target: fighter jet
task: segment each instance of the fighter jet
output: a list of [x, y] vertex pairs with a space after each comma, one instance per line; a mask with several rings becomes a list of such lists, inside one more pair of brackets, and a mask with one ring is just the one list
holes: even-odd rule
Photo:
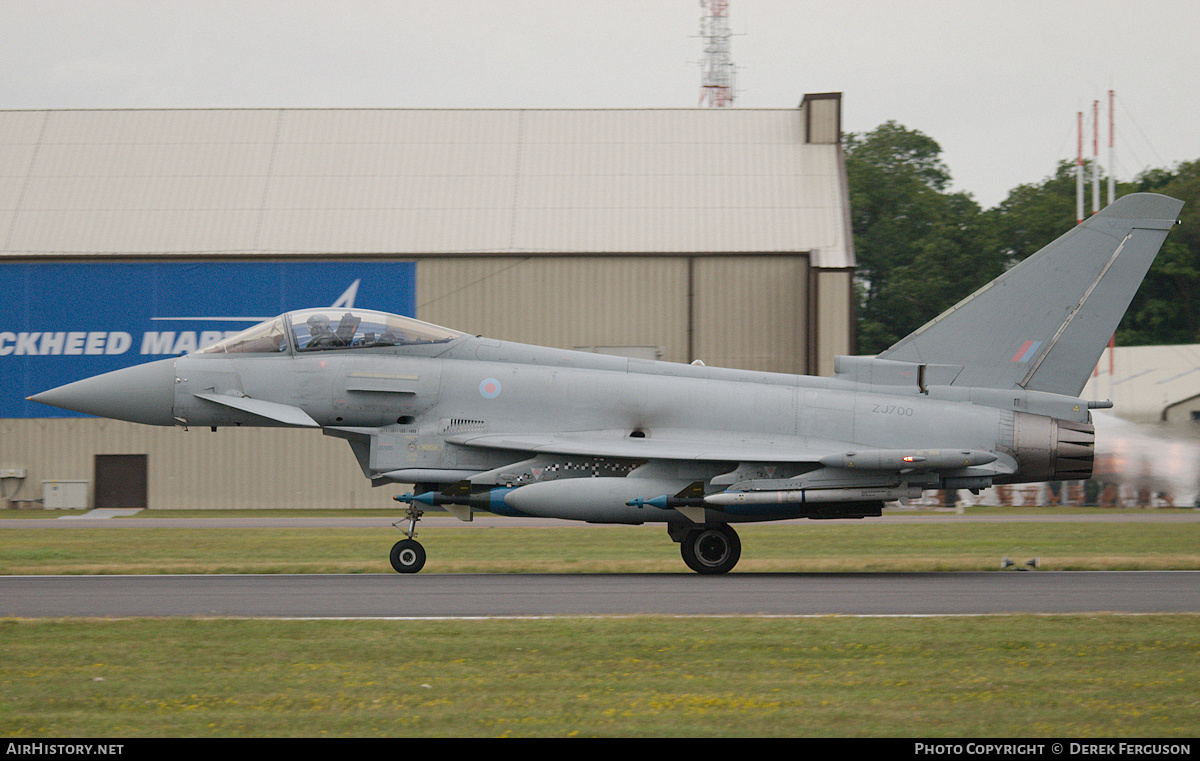
[[424, 512], [439, 507], [467, 521], [477, 511], [512, 517], [538, 516], [610, 524], [664, 523], [688, 567], [703, 575], [729, 572], [742, 554], [735, 524], [786, 519], [856, 519], [880, 516], [886, 503], [919, 497], [925, 490], [983, 489], [991, 485], [1090, 478], [1095, 449], [1090, 409], [1111, 407], [1078, 396], [1183, 206], [1182, 202], [1154, 193], [1123, 197], [875, 357], [837, 357], [832, 377], [812, 377], [616, 357], [522, 344], [471, 335], [397, 315], [343, 306], [285, 313], [198, 352], [115, 371], [36, 394], [31, 400], [92, 415], [163, 426], [278, 426], [312, 428], [347, 441], [365, 476], [377, 484], [412, 484], [412, 491], [394, 497], [405, 505], [405, 518], [395, 524], [407, 535], [392, 548], [390, 562], [398, 573], [415, 573], [425, 565], [426, 551], [413, 537]]

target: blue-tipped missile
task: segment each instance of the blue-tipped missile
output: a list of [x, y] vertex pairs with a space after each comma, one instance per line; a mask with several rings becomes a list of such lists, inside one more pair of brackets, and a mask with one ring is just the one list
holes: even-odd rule
[[662, 509], [674, 509], [682, 507], [701, 507], [705, 505], [704, 496], [704, 482], [694, 482], [674, 495], [666, 494], [652, 498], [637, 498], [629, 500], [626, 505], [636, 507], [650, 506]]
[[651, 506], [661, 509], [671, 509], [682, 507], [702, 506], [706, 503], [703, 498], [682, 498], [665, 494], [657, 497], [648, 499], [640, 498], [630, 500], [625, 504], [635, 507]]
[[[504, 505], [504, 495], [514, 490], [507, 488], [496, 488], [474, 493], [454, 493], [430, 491], [419, 494], [409, 493], [394, 496], [394, 500], [408, 504], [419, 503], [431, 506], [465, 505], [478, 509], [505, 515], [508, 511], [503, 509]], [[497, 507], [503, 508], [497, 511]]]
[[408, 504], [418, 503], [434, 506], [442, 504], [461, 504], [458, 502], [440, 501], [443, 495], [437, 492], [430, 491], [419, 494], [415, 494], [411, 492], [401, 495], [395, 495], [394, 500]]

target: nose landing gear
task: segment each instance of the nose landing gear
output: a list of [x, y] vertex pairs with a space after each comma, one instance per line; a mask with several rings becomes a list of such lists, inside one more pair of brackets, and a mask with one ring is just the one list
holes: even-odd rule
[[[424, 512], [416, 507], [410, 501], [405, 513], [408, 520], [408, 528], [402, 530], [408, 537], [396, 543], [392, 548], [389, 556], [392, 567], [397, 573], [417, 573], [422, 569], [426, 561], [426, 553], [424, 547], [414, 539], [416, 524]], [[399, 526], [399, 521], [394, 525]], [[398, 501], [402, 498], [396, 497]]]
[[426, 560], [426, 554], [422, 545], [414, 539], [405, 539], [396, 543], [390, 551], [390, 561], [393, 569], [399, 573], [415, 573], [421, 570]]

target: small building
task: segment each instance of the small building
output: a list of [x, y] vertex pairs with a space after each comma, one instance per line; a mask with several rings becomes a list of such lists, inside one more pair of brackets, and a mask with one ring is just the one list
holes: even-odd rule
[[1113, 404], [1112, 414], [1122, 420], [1149, 425], [1168, 424], [1174, 428], [1193, 431], [1200, 436], [1200, 345], [1163, 345], [1154, 346], [1110, 347], [1105, 350], [1093, 375], [1085, 387], [1083, 397], [1089, 400], [1111, 400]]

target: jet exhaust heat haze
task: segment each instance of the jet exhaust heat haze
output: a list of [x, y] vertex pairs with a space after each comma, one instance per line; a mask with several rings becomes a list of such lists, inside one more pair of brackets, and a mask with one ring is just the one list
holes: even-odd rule
[[1168, 426], [1139, 424], [1119, 419], [1109, 414], [1100, 413], [1095, 416], [1097, 436], [1095, 478], [1119, 486], [1126, 486], [1142, 494], [1141, 499], [1167, 498], [1176, 506], [1195, 506], [1200, 488], [1200, 440], [1186, 436]]
[[422, 569], [427, 553], [413, 537], [421, 514], [436, 505], [467, 521], [476, 510], [512, 517], [539, 516], [599, 523], [663, 523], [690, 568], [702, 574], [727, 573], [740, 559], [737, 523], [786, 519], [858, 519], [880, 516], [886, 502], [919, 497], [924, 490], [983, 489], [994, 485], [1089, 479], [1096, 455], [1091, 409], [1112, 406], [1079, 398], [1085, 383], [1183, 206], [1180, 201], [1156, 194], [1133, 194], [1118, 200], [876, 357], [837, 357], [833, 377], [808, 377], [623, 358], [497, 341], [369, 309], [333, 307], [285, 313], [198, 352], [96, 376], [34, 395], [34, 401], [93, 415], [161, 426], [275, 426], [312, 428], [347, 441], [365, 476], [377, 484], [413, 484], [413, 491], [395, 498], [406, 505], [407, 535], [390, 552], [394, 569], [405, 574]]

